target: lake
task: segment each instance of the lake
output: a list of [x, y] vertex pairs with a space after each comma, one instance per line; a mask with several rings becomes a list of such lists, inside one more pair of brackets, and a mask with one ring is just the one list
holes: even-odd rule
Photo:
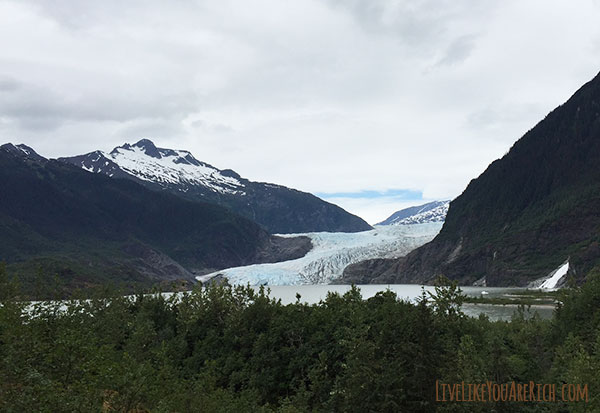
[[[301, 303], [316, 304], [325, 299], [329, 292], [335, 292], [341, 295], [350, 290], [351, 285], [337, 285], [317, 284], [315, 285], [278, 285], [265, 286], [269, 291], [269, 297], [281, 300], [282, 304], [290, 304], [296, 302], [296, 295], [299, 294]], [[366, 285], [357, 285], [364, 300], [372, 297], [381, 291], [391, 290], [401, 299], [416, 303], [422, 293], [422, 289], [433, 293], [436, 287], [411, 284], [368, 284]], [[462, 309], [467, 316], [477, 317], [481, 314], [485, 314], [492, 320], [510, 320], [518, 306], [513, 304], [500, 305], [492, 304], [478, 304], [464, 303]], [[516, 292], [526, 291], [526, 288], [486, 287], [479, 287], [466, 286], [460, 287], [464, 295], [474, 297], [500, 298], [507, 297]], [[542, 319], [551, 319], [554, 311], [554, 305], [532, 305], [526, 311], [525, 316], [530, 317], [537, 313]], [[184, 293], [161, 293], [166, 298], [174, 295], [180, 295]], [[30, 301], [30, 307], [25, 311], [30, 311], [34, 304], [39, 303], [38, 301]], [[68, 307], [64, 304], [60, 306], [62, 311]], [[257, 291], [260, 286], [250, 286]]]
[[[296, 293], [301, 295], [300, 301], [310, 304], [315, 304], [326, 298], [328, 292], [336, 292], [342, 295], [350, 289], [351, 285], [288, 285], [280, 286], [272, 285], [264, 288], [270, 289], [270, 296], [281, 300], [282, 304], [296, 303]], [[367, 285], [357, 285], [364, 299], [372, 297], [378, 292], [388, 290], [394, 291], [399, 298], [414, 302], [421, 296], [423, 287], [426, 291], [434, 292], [434, 287], [411, 284], [393, 284], [385, 285], [369, 284]], [[465, 314], [474, 317], [485, 314], [493, 320], [510, 320], [513, 314], [517, 310], [518, 306], [510, 304], [504, 305], [478, 304], [464, 304], [462, 309]], [[466, 286], [461, 288], [465, 295], [475, 297], [506, 297], [512, 293], [525, 290], [524, 288], [479, 287]], [[554, 309], [552, 305], [532, 305], [526, 313], [526, 316], [532, 316], [536, 311], [543, 319], [551, 319]], [[257, 289], [260, 287], [252, 287]]]

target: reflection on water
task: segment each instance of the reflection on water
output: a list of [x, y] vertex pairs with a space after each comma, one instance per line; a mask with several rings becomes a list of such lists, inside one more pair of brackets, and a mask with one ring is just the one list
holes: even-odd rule
[[[278, 299], [284, 304], [294, 303], [297, 299], [296, 295], [300, 294], [300, 301], [310, 304], [314, 304], [326, 298], [328, 292], [336, 292], [342, 295], [352, 287], [348, 285], [290, 285], [286, 286], [269, 286], [271, 297]], [[424, 290], [434, 293], [434, 287], [408, 284], [376, 285], [371, 284], [367, 285], [357, 285], [364, 299], [374, 296], [379, 291], [392, 290], [399, 298], [414, 302], [421, 296]], [[466, 304], [465, 304], [463, 308], [464, 313], [470, 316], [476, 317], [483, 313], [493, 320], [509, 320], [518, 309], [517, 305]], [[515, 292], [525, 290], [518, 288], [484, 287], [460, 287], [466, 296], [482, 297], [482, 291], [488, 298], [505, 297]], [[552, 305], [533, 305], [525, 309], [524, 317], [530, 317], [537, 312], [539, 316], [545, 319], [551, 318], [554, 310]]]
[[[481, 304], [464, 304], [462, 309], [465, 314], [473, 317], [477, 317], [481, 314], [485, 314], [492, 320], [510, 320], [514, 314], [520, 307], [516, 305], [503, 305]], [[554, 307], [551, 305], [532, 305], [523, 307], [525, 318], [533, 317], [536, 313], [543, 319], [551, 319], [554, 312]]]

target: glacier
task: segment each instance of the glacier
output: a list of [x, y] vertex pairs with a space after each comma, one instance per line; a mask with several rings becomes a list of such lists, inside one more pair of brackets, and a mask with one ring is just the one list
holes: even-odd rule
[[279, 234], [283, 237], [307, 236], [312, 240], [313, 248], [303, 257], [298, 259], [274, 263], [252, 265], [225, 269], [205, 275], [196, 277], [198, 281], [205, 282], [219, 275], [225, 277], [230, 284], [276, 285], [328, 284], [339, 278], [347, 265], [368, 259], [379, 258], [397, 258], [430, 241], [435, 237], [442, 227], [442, 222], [419, 224], [391, 226], [377, 226], [372, 230], [355, 233], [339, 233], [319, 232], [296, 234]]

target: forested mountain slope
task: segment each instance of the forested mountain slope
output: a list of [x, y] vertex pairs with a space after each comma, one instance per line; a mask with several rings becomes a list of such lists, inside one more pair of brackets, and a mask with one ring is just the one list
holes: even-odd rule
[[214, 204], [189, 201], [165, 192], [152, 191], [130, 180], [114, 179], [98, 174], [92, 174], [62, 162], [44, 159], [30, 148], [8, 144], [0, 148], [0, 260], [8, 263], [10, 269], [26, 283], [37, 277], [47, 278], [57, 276], [66, 289], [102, 284], [109, 281], [147, 285], [151, 282], [178, 279], [193, 279], [192, 272], [201, 273], [209, 270], [253, 263], [301, 257], [310, 247], [310, 241], [284, 239], [273, 237], [255, 223]]
[[434, 240], [399, 260], [378, 260], [361, 263], [347, 268], [345, 273], [347, 281], [377, 282], [428, 282], [441, 273], [466, 285], [482, 279], [491, 286], [525, 285], [533, 279], [544, 276], [568, 259], [570, 260], [570, 275], [580, 279], [600, 258], [600, 74], [582, 87], [564, 104], [557, 108], [513, 145], [505, 156], [489, 165], [485, 172], [471, 182], [462, 194], [452, 201], [442, 230]]

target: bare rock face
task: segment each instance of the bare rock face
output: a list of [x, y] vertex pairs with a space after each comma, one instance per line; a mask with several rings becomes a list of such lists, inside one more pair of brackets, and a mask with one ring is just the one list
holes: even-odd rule
[[268, 242], [262, 245], [260, 249], [257, 252], [255, 260], [258, 263], [271, 263], [296, 259], [302, 257], [312, 249], [312, 243], [309, 237], [304, 236], [294, 237], [287, 237], [271, 236]]

